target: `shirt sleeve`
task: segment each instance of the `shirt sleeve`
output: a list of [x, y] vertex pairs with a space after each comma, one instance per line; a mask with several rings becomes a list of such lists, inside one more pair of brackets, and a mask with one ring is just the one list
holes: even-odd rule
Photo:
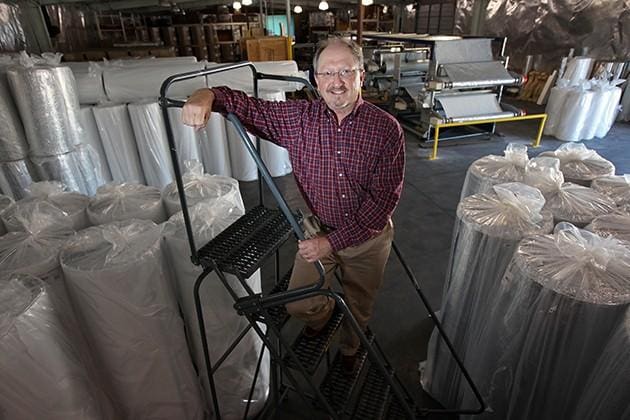
[[225, 116], [229, 113], [236, 115], [249, 132], [283, 147], [287, 147], [289, 143], [299, 138], [301, 131], [302, 121], [305, 105], [304, 101], [286, 101], [280, 102], [263, 100], [251, 97], [243, 92], [224, 87], [217, 87], [211, 89], [215, 97], [212, 108], [213, 111], [218, 112]]
[[338, 228], [326, 236], [331, 244], [333, 251], [338, 251], [347, 247], [357, 245], [370, 239], [382, 231], [391, 217], [399, 201], [402, 190], [404, 177], [405, 153], [404, 134], [400, 125], [396, 123], [397, 130], [393, 130], [388, 140], [371, 179], [368, 191], [358, 210], [352, 216], [349, 223]]

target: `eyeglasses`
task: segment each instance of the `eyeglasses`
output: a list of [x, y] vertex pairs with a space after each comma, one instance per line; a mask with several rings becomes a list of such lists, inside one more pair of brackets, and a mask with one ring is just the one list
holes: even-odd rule
[[328, 71], [315, 73], [317, 76], [327, 80], [333, 80], [337, 75], [344, 80], [348, 80], [352, 78], [359, 69], [346, 69], [335, 72]]

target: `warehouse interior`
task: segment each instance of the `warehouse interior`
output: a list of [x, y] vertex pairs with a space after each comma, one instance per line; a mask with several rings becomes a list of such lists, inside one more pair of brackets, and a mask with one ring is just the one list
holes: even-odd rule
[[[0, 0], [0, 418], [5, 420], [234, 419], [630, 419], [630, 151], [630, 4], [621, 1], [395, 0], [239, 0]], [[360, 97], [396, 120], [404, 134], [405, 163], [402, 193], [393, 215], [394, 241], [367, 328], [357, 323], [340, 266], [331, 287], [296, 291], [288, 283], [307, 215], [313, 213], [288, 150], [247, 131], [235, 116], [212, 111], [204, 128], [183, 124], [182, 105], [197, 90], [225, 86], [269, 102], [320, 102], [313, 63], [319, 42], [334, 37], [353, 40], [362, 47]], [[285, 304], [320, 294], [335, 300], [335, 310], [325, 327], [314, 335], [286, 311]], [[344, 327], [354, 331], [361, 343], [349, 369], [341, 352]], [[343, 68], [334, 68], [332, 79], [344, 84]]]

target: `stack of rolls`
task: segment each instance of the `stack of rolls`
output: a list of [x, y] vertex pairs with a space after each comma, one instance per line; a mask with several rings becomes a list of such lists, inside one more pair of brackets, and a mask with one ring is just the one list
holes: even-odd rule
[[139, 184], [124, 183], [122, 184], [111, 184], [105, 185], [99, 188], [96, 195], [91, 199], [87, 209], [87, 214], [90, 221], [93, 225], [99, 225], [119, 221], [134, 219], [150, 220], [158, 224], [164, 222], [167, 218], [163, 205], [159, 189], [152, 187]]

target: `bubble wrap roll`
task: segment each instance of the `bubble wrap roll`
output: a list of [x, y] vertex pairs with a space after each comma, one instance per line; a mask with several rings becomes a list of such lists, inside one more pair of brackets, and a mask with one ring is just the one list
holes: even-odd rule
[[[257, 167], [255, 162], [249, 153], [245, 145], [243, 140], [234, 127], [232, 123], [226, 121], [226, 127], [229, 151], [230, 155], [230, 161], [232, 177], [240, 181], [252, 181], [258, 179]], [[248, 132], [249, 139], [255, 148], [256, 145], [256, 139], [252, 134]]]
[[91, 196], [95, 194], [98, 187], [105, 184], [106, 182], [102, 175], [101, 164], [98, 156], [94, 148], [87, 144], [80, 144], [75, 147], [75, 159], [84, 182], [86, 194]]
[[100, 177], [105, 183], [110, 182], [113, 180], [109, 166], [107, 162], [106, 154], [99, 134], [97, 125], [92, 111], [92, 107], [83, 107], [80, 109], [81, 121], [84, 132], [83, 143], [89, 145], [94, 151], [100, 167]]
[[[181, 212], [171, 218], [165, 225], [164, 235], [168, 256], [175, 275], [178, 296], [186, 324], [193, 356], [199, 369], [202, 384], [208, 401], [212, 400], [203, 354], [194, 302], [193, 286], [196, 279], [201, 273], [201, 269], [190, 262], [190, 253]], [[222, 418], [243, 418], [245, 406], [247, 402], [261, 346], [261, 341], [255, 332], [250, 330], [232, 353], [215, 373], [214, 377]], [[200, 295], [203, 308], [206, 337], [210, 346], [210, 360], [217, 360], [248, 323], [242, 318], [238, 316], [232, 308], [233, 300], [214, 272], [201, 284]], [[243, 214], [242, 210], [231, 207], [224, 202], [218, 202], [214, 204], [201, 203], [191, 209], [191, 215], [195, 239], [200, 245], [208, 242]], [[264, 405], [269, 388], [269, 360], [265, 354], [251, 401], [250, 415], [255, 416]], [[259, 270], [245, 281], [256, 292], [261, 290]], [[227, 275], [228, 282], [241, 297], [246, 295], [235, 276]]]
[[591, 187], [595, 190], [600, 192], [614, 200], [617, 206], [624, 206], [630, 204], [630, 176], [626, 175], [622, 176], [617, 176], [613, 175], [611, 176], [598, 178], [592, 181]]
[[593, 180], [602, 177], [614, 175], [615, 171], [615, 166], [609, 161], [599, 155], [596, 151], [589, 149], [582, 143], [576, 144], [567, 143], [561, 146], [556, 150], [541, 153], [539, 157], [554, 157], [560, 159], [560, 168], [564, 176], [565, 181], [583, 185], [589, 186]]
[[595, 133], [595, 137], [601, 138], [605, 137], [608, 132], [612, 127], [617, 117], [618, 112], [618, 108], [622, 93], [621, 88], [617, 87], [613, 87], [611, 90], [610, 96], [606, 106], [599, 124]]
[[551, 135], [555, 136], [561, 121], [563, 115], [563, 111], [570, 89], [569, 87], [556, 86], [551, 89], [550, 95], [546, 107], [545, 112], [548, 116], [544, 129], [544, 135]]
[[74, 151], [67, 153], [53, 156], [37, 157], [31, 157], [36, 173], [40, 179], [48, 181], [58, 181], [65, 185], [69, 190], [79, 192], [87, 195], [89, 192], [80, 166], [78, 154]]
[[145, 183], [145, 179], [139, 157], [132, 125], [129, 116], [126, 105], [121, 104], [117, 105], [100, 106], [92, 108], [110, 170], [114, 181], [119, 183], [126, 182]]
[[96, 196], [91, 199], [87, 209], [88, 218], [92, 224], [99, 225], [119, 221], [134, 219], [151, 220], [156, 223], [161, 223], [167, 219], [165, 211], [162, 203], [160, 192], [157, 188], [138, 184], [109, 184], [99, 188]]
[[17, 160], [19, 161], [7, 162], [0, 162], [0, 191], [16, 200], [26, 197], [26, 189], [33, 181], [38, 179], [35, 173], [35, 169], [29, 160]]
[[[245, 66], [231, 71], [213, 74], [207, 76], [208, 87], [228, 86], [234, 89], [250, 92], [253, 92], [253, 79], [251, 70]], [[296, 62], [291, 60], [281, 60], [279, 61], [272, 61], [256, 62], [252, 63], [258, 72], [269, 74], [273, 74], [290, 76], [305, 77], [304, 73], [299, 71]], [[259, 83], [259, 88], [264, 90], [289, 92], [301, 89], [304, 86], [300, 83], [270, 80], [261, 80]], [[205, 67], [210, 68], [215, 67], [219, 64], [210, 63]]]
[[[292, 172], [292, 166], [289, 158], [289, 154], [287, 149], [276, 145], [266, 140], [261, 139], [261, 149], [260, 153], [263, 161], [267, 167], [272, 177], [283, 176]], [[262, 99], [273, 101], [286, 101], [286, 94], [282, 91], [261, 91], [259, 97]]]
[[144, 174], [148, 185], [156, 187], [161, 189], [173, 181], [174, 176], [166, 131], [160, 106], [155, 102], [146, 103], [129, 104], [128, 108], [133, 128], [137, 146]]
[[181, 108], [169, 108], [168, 112], [177, 152], [180, 169], [184, 168], [184, 163], [189, 160], [202, 161], [200, 146], [202, 141], [207, 141], [207, 137], [204, 130], [196, 130], [192, 127], [185, 125], [181, 122]]
[[103, 70], [100, 64], [92, 62], [67, 62], [63, 64], [68, 66], [72, 71], [76, 81], [79, 100], [80, 104], [97, 104], [107, 101], [103, 84], [102, 76]]
[[618, 213], [614, 213], [596, 217], [585, 229], [604, 237], [612, 236], [618, 239], [630, 242], [630, 214]]
[[203, 131], [204, 135], [201, 139], [200, 150], [201, 148], [202, 159], [206, 173], [231, 177], [232, 173], [226, 126], [226, 121], [224, 117], [218, 113], [212, 112], [207, 125]]
[[161, 250], [161, 229], [152, 222], [136, 220], [109, 224], [84, 230], [73, 238], [62, 250], [60, 259], [69, 292], [103, 375], [112, 383], [114, 404], [120, 408], [122, 418], [183, 419], [202, 420], [204, 416], [200, 390], [187, 347], [183, 324], [175, 298], [167, 265]]
[[101, 390], [102, 384], [92, 374], [94, 370], [89, 354], [89, 350], [79, 331], [70, 329], [61, 319], [69, 317], [75, 318], [71, 307], [60, 307], [51, 300], [49, 287], [39, 279], [26, 275], [15, 275], [0, 280], [0, 351], [3, 356], [0, 360], [0, 403], [4, 419], [34, 420], [39, 419], [62, 420], [98, 420], [115, 418], [111, 403]]
[[[573, 411], [584, 395], [586, 382], [592, 373], [596, 362], [624, 318], [630, 304], [630, 250], [628, 243], [609, 238], [602, 238], [589, 232], [579, 230], [569, 224], [557, 226], [555, 235], [537, 235], [526, 238], [520, 243], [497, 291], [498, 298], [485, 328], [477, 338], [479, 344], [476, 362], [469, 365], [471, 375], [482, 388], [491, 391], [483, 394], [489, 410], [480, 418], [540, 419], [587, 418]], [[472, 393], [468, 391], [464, 404], [474, 404]]]
[[[11, 197], [0, 194], [0, 217], [4, 211], [14, 203], [14, 201]], [[0, 220], [0, 236], [4, 235], [7, 231], [5, 226], [1, 219]]]
[[584, 126], [584, 130], [581, 136], [584, 140], [589, 140], [594, 138], [601, 121], [603, 119], [614, 91], [609, 89], [594, 89], [594, 97], [591, 106], [589, 120]]
[[82, 132], [79, 113], [80, 109], [74, 77], [69, 67], [53, 66], [20, 67], [16, 66], [9, 69], [7, 73], [9, 83], [23, 123], [32, 156], [47, 156], [63, 154], [70, 152], [73, 146], [81, 142]]
[[28, 146], [23, 126], [15, 103], [12, 97], [10, 89], [7, 81], [6, 70], [5, 66], [0, 66], [0, 161], [9, 161], [22, 160], [27, 156], [28, 150]]
[[555, 222], [558, 223], [563, 221], [571, 223], [579, 227], [584, 227], [596, 217], [602, 215], [612, 213], [615, 209], [615, 203], [611, 199], [596, 191], [590, 188], [575, 184], [565, 183], [558, 191], [546, 196], [547, 200], [545, 208], [553, 214]]
[[595, 96], [594, 92], [576, 88], [570, 90], [567, 96], [557, 128], [555, 132], [555, 137], [561, 140], [575, 142], [580, 141], [583, 137], [584, 127], [588, 124], [592, 102]]
[[89, 201], [88, 197], [79, 193], [69, 192], [62, 192], [43, 197], [30, 197], [20, 200], [0, 214], [0, 217], [9, 232], [18, 231], [31, 231], [30, 226], [37, 220], [38, 225], [42, 223], [43, 218], [49, 218], [51, 222], [52, 227], [57, 228], [61, 227], [71, 230], [81, 230], [91, 225], [88, 218], [86, 211]]

